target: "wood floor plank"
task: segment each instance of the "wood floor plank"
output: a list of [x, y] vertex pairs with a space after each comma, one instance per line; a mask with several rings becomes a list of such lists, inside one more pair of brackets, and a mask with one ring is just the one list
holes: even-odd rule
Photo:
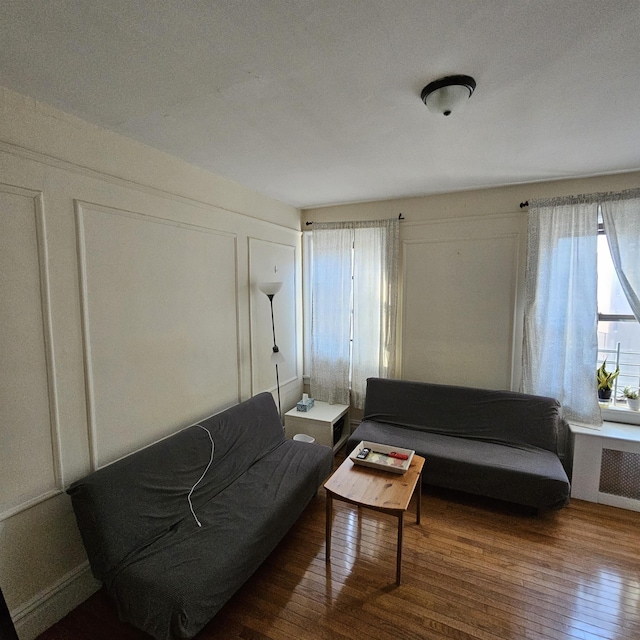
[[[325, 495], [322, 489], [280, 545], [198, 636], [198, 640], [473, 640], [638, 640], [640, 636], [640, 513], [574, 500], [566, 509], [536, 516], [517, 506], [429, 488], [422, 492], [422, 525], [415, 525], [411, 513], [405, 518], [402, 586], [395, 587], [397, 519], [339, 502], [334, 503], [331, 564], [325, 564]], [[37, 640], [148, 640], [148, 636], [119, 620], [113, 604], [102, 589], [42, 635]]]

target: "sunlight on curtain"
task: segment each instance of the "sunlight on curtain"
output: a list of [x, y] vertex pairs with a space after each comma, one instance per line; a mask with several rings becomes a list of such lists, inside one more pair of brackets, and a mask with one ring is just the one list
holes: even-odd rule
[[399, 220], [386, 220], [373, 227], [368, 223], [357, 223], [354, 232], [354, 298], [351, 396], [354, 407], [363, 409], [366, 392], [366, 381], [368, 377], [391, 377], [395, 376], [396, 351], [397, 281], [399, 234]]
[[597, 203], [576, 198], [530, 201], [529, 212], [528, 248], [526, 271], [522, 390], [526, 393], [554, 397], [562, 403], [564, 420], [597, 427], [602, 421], [596, 395], [595, 374], [597, 355]]
[[311, 347], [311, 373], [310, 388], [311, 394], [315, 399], [331, 403], [349, 404], [350, 332], [350, 315], [352, 288], [351, 271], [352, 263], [353, 229], [344, 227], [339, 228], [332, 224], [315, 224], [313, 234], [313, 261]]
[[602, 201], [601, 206], [606, 236], [608, 241], [613, 263], [623, 290], [635, 317], [640, 323], [640, 189], [632, 192], [624, 192], [615, 197], [611, 197]]
[[397, 288], [398, 273], [399, 222], [395, 220], [315, 224], [313, 232], [311, 358], [311, 394], [317, 399], [335, 403], [349, 404], [350, 390], [352, 406], [363, 408], [367, 377], [393, 377], [396, 373], [396, 324], [398, 297]]

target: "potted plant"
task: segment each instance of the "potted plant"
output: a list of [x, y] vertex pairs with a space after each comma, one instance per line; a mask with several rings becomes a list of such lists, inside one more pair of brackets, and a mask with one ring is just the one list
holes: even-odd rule
[[601, 366], [597, 370], [597, 381], [598, 399], [607, 401], [610, 399], [612, 391], [613, 383], [619, 374], [619, 370], [618, 366], [614, 372], [608, 372], [606, 369], [606, 358]]
[[627, 402], [628, 408], [634, 411], [640, 411], [640, 397], [638, 389], [635, 388], [625, 387], [623, 391], [623, 395]]

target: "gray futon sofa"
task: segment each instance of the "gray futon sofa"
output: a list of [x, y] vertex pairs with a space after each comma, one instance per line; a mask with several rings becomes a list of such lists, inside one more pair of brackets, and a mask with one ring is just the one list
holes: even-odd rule
[[333, 467], [333, 454], [329, 447], [285, 439], [278, 413], [270, 393], [263, 393], [108, 466], [71, 485], [69, 493], [94, 576], [103, 583], [116, 602], [120, 617], [160, 640], [191, 638], [205, 625], [266, 558], [303, 511]]
[[510, 392], [397, 380], [370, 378], [367, 383], [363, 420], [347, 441], [347, 454], [362, 440], [411, 449], [426, 459], [423, 474], [423, 483], [508, 501], [541, 510], [561, 508], [569, 502], [570, 484], [558, 454], [559, 414], [560, 404], [552, 398]]

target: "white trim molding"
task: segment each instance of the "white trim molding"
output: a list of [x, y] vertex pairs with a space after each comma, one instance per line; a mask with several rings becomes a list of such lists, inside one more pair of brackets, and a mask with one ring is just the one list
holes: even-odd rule
[[[236, 346], [235, 365], [237, 372], [236, 386], [233, 399], [238, 403], [241, 399], [241, 378], [239, 308], [238, 275], [238, 246], [237, 234], [221, 230], [139, 212], [135, 212], [79, 200], [74, 200], [76, 222], [82, 331], [83, 335], [84, 361], [87, 413], [90, 470], [94, 471], [114, 460], [104, 460], [104, 452], [100, 451], [98, 417], [96, 411], [96, 387], [92, 341], [93, 328], [90, 320], [88, 270], [88, 255], [86, 241], [86, 213], [98, 213], [131, 220], [203, 234], [210, 237], [222, 238], [230, 242], [233, 263], [232, 268], [233, 289], [235, 312], [233, 332]], [[184, 424], [175, 424], [174, 428], [181, 428]]]
[[91, 574], [88, 561], [85, 562], [70, 571], [57, 581], [38, 593], [28, 601], [11, 612], [14, 624], [21, 640], [33, 640], [93, 594], [102, 586]]
[[50, 439], [51, 443], [51, 464], [54, 486], [45, 489], [37, 495], [28, 497], [0, 511], [0, 521], [5, 520], [61, 493], [64, 487], [64, 476], [61, 453], [61, 438], [60, 433], [56, 368], [51, 307], [51, 298], [49, 278], [49, 267], [44, 199], [43, 192], [14, 185], [0, 184], [0, 192], [21, 197], [32, 201], [35, 226], [35, 238], [37, 254], [42, 320], [42, 332], [44, 343], [44, 357], [48, 398]]

